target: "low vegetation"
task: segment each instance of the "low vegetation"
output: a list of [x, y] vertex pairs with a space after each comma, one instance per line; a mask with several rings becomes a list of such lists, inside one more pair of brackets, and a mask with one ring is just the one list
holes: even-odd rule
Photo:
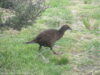
[[[50, 6], [44, 11], [43, 11], [40, 17], [37, 17], [35, 22], [36, 23], [32, 22], [32, 25], [25, 28], [26, 27], [22, 27], [20, 31], [10, 28], [12, 27], [0, 29], [0, 75], [5, 75], [3, 74], [10, 75], [16, 75], [20, 74], [23, 75], [29, 74], [27, 75], [86, 75], [91, 74], [96, 75], [100, 75], [100, 19], [99, 15], [100, 16], [99, 12], [100, 6], [99, 0], [87, 0], [88, 1], [93, 1], [91, 2], [84, 2], [85, 0], [59, 0], [46, 0], [48, 1], [44, 4]], [[59, 28], [59, 27], [64, 24], [68, 24], [73, 30], [71, 31], [67, 31], [64, 36], [61, 40], [57, 41], [53, 49], [61, 55], [54, 55], [49, 49], [44, 47], [39, 53], [38, 49], [38, 45], [36, 44], [29, 44], [31, 45], [23, 44], [26, 42], [35, 38], [37, 34], [46, 29], [55, 28], [53, 29]], [[0, 8], [0, 23], [3, 23], [3, 19], [1, 11], [2, 8]], [[7, 11], [9, 9], [3, 9], [4, 11], [6, 10]], [[13, 10], [9, 10], [10, 13]], [[12, 19], [16, 21], [18, 20], [14, 19]]]

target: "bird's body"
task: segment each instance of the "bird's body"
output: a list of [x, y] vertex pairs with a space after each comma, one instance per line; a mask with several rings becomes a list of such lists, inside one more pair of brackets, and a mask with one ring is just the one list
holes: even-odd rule
[[[68, 29], [70, 28], [66, 25], [62, 26], [59, 30], [53, 29], [49, 29], [42, 32], [33, 40], [25, 43], [28, 43], [26, 44], [33, 43], [37, 43], [41, 46], [39, 46], [39, 50], [40, 50], [42, 46], [49, 47], [52, 51], [52, 48], [55, 42], [61, 38], [64, 34], [64, 32]], [[54, 50], [53, 52], [55, 53]]]
[[36, 37], [34, 41], [37, 43], [39, 43], [41, 45], [49, 47], [51, 46], [64, 35], [62, 34], [60, 34], [57, 30], [51, 29], [49, 30], [47, 30], [41, 33]]

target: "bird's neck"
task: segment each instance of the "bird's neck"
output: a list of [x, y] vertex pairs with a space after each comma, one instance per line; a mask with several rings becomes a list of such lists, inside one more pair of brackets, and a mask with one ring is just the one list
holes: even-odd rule
[[67, 30], [63, 30], [62, 28], [58, 30], [59, 33], [64, 34], [64, 32]]

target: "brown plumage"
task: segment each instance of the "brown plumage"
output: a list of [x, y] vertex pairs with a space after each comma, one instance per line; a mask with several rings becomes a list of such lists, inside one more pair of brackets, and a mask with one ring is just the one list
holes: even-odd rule
[[55, 55], [56, 51], [55, 53], [52, 48], [55, 42], [61, 38], [64, 34], [65, 31], [69, 29], [72, 29], [67, 25], [63, 25], [59, 30], [53, 29], [49, 29], [42, 32], [33, 40], [28, 42], [26, 42], [26, 44], [35, 43], [39, 44], [39, 51], [42, 47], [43, 46], [51, 48], [49, 49], [52, 50]]

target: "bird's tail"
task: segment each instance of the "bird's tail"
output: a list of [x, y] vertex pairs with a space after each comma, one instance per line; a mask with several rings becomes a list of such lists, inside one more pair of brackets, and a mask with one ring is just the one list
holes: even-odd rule
[[31, 41], [25, 42], [25, 44], [31, 44], [36, 42], [33, 40]]

